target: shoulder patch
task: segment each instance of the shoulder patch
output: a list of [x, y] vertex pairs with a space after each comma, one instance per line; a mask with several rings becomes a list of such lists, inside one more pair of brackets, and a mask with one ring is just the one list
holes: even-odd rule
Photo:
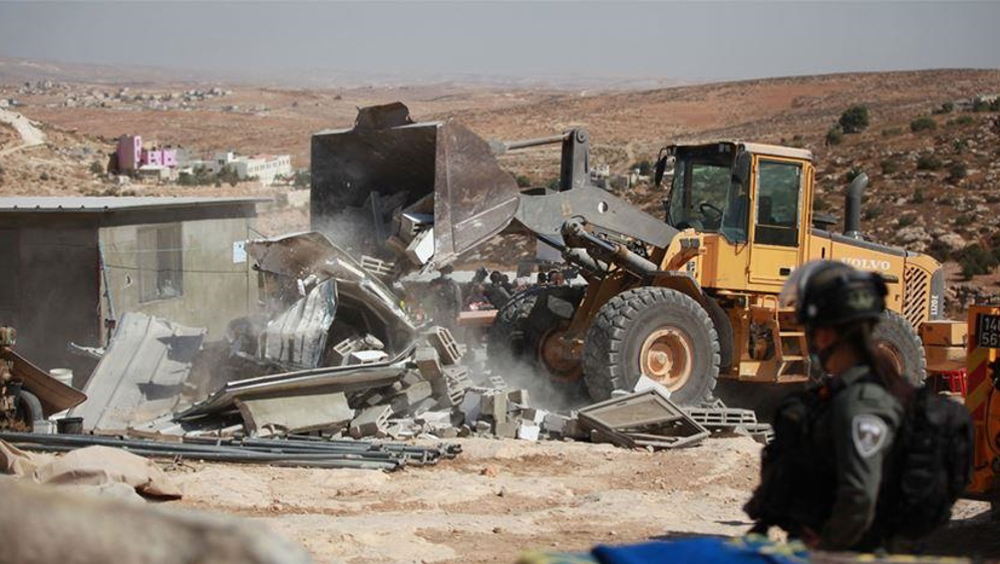
[[863, 458], [867, 458], [879, 451], [886, 441], [888, 434], [888, 428], [885, 422], [879, 416], [871, 414], [861, 414], [854, 417], [852, 424], [852, 436], [855, 448]]

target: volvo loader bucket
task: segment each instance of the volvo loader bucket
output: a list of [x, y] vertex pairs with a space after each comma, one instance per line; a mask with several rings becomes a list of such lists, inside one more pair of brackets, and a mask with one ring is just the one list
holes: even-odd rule
[[501, 168], [487, 143], [468, 129], [453, 121], [412, 123], [406, 105], [396, 103], [360, 109], [355, 126], [347, 130], [319, 132], [313, 136], [311, 151], [311, 220], [313, 228], [326, 234], [337, 244], [354, 252], [395, 258], [405, 254], [417, 266], [440, 266], [451, 262], [460, 254], [502, 231], [511, 221], [518, 207], [519, 190], [513, 177]]

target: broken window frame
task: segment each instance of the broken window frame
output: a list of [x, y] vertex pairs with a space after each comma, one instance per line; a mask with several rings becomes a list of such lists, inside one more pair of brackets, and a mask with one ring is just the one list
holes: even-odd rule
[[139, 303], [145, 303], [183, 297], [183, 223], [172, 223], [159, 225], [139, 227], [137, 231], [139, 274]]

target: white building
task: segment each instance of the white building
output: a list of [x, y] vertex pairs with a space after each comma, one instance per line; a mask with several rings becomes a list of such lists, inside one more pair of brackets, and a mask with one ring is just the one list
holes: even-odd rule
[[251, 157], [235, 155], [232, 151], [216, 153], [210, 168], [214, 173], [229, 165], [235, 170], [240, 179], [257, 178], [263, 186], [272, 185], [278, 175], [289, 179], [293, 173], [289, 155], [259, 155]]

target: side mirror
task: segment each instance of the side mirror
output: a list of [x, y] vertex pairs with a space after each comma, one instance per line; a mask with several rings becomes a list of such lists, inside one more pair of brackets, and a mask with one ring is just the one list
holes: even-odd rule
[[666, 170], [667, 162], [669, 155], [662, 155], [657, 161], [655, 165], [654, 172], [654, 185], [659, 187], [661, 183]]
[[735, 157], [732, 175], [733, 177], [733, 181], [747, 187], [750, 174], [752, 157], [750, 152], [743, 150]]

